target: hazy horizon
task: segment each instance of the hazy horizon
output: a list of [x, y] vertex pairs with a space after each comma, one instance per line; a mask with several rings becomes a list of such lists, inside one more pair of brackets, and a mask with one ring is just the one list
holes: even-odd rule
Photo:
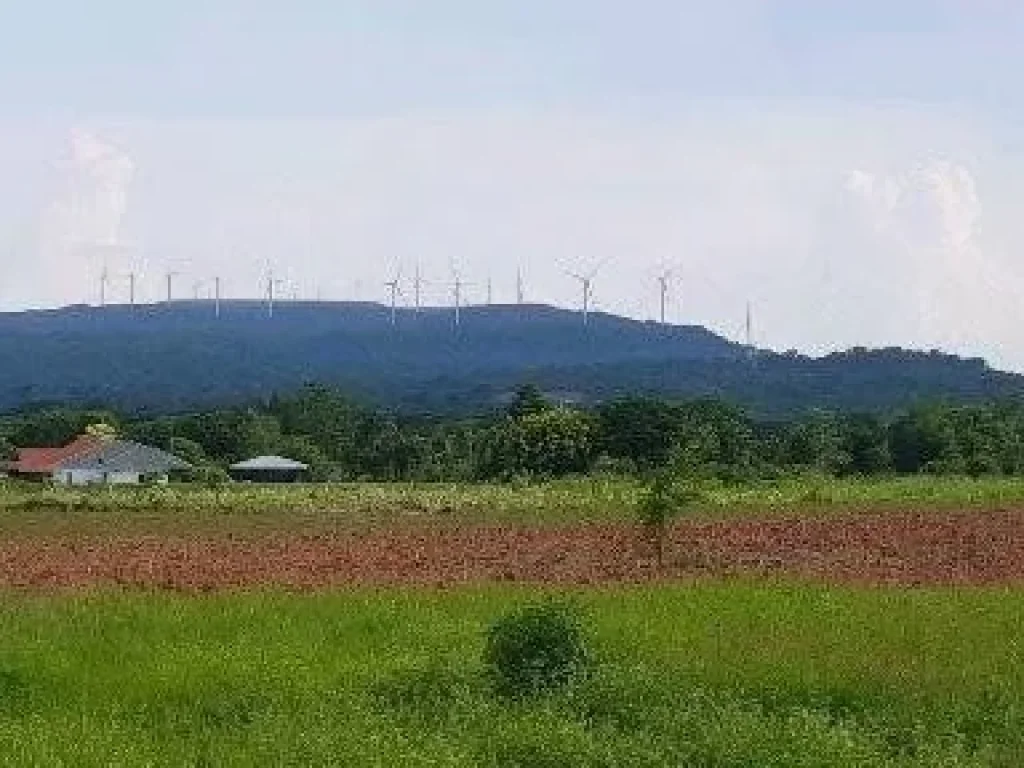
[[575, 308], [581, 289], [570, 275], [602, 265], [594, 281], [594, 308], [641, 319], [658, 316], [658, 273], [673, 269], [668, 319], [741, 338], [746, 302], [753, 304], [758, 345], [817, 354], [858, 345], [933, 348], [985, 358], [995, 366], [1024, 372], [1024, 333], [1014, 323], [1017, 297], [1024, 292], [1024, 267], [1016, 257], [1024, 232], [1016, 207], [1024, 178], [1020, 136], [1024, 9], [1009, 3], [907, 2], [894, 7], [873, 0], [840, 10], [814, 3], [737, 1], [720, 6], [652, 0], [634, 3], [437, 1], [427, 9], [412, 1], [310, 2], [292, 11], [262, 3], [218, 2], [152, 9], [119, 2], [38, 4], [0, 12], [0, 254], [0, 311], [97, 302], [103, 265], [110, 271], [109, 300], [127, 302], [127, 274], [136, 273], [138, 301], [160, 300], [167, 271], [176, 272], [176, 296], [187, 299], [219, 275], [227, 298], [258, 298], [269, 267], [282, 281], [282, 293], [329, 300], [389, 301], [385, 282], [401, 274], [407, 303], [417, 264], [426, 280], [424, 303], [448, 304], [453, 269], [466, 281], [466, 301], [480, 304], [491, 279], [495, 302], [514, 303], [517, 268], [523, 271], [527, 300]]

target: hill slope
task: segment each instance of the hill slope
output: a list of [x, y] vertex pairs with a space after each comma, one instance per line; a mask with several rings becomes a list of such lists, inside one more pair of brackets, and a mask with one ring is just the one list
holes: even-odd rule
[[967, 400], [1024, 394], [1024, 377], [993, 371], [981, 361], [899, 350], [861, 351], [816, 359], [760, 353], [753, 360], [742, 347], [697, 326], [660, 326], [597, 313], [584, 328], [577, 313], [546, 306], [466, 307], [456, 331], [450, 309], [401, 310], [393, 327], [386, 306], [362, 303], [282, 303], [271, 318], [258, 302], [226, 302], [218, 319], [207, 301], [137, 307], [71, 308], [0, 315], [0, 409], [51, 401], [91, 402], [163, 410], [260, 398], [314, 381], [339, 385], [380, 404], [414, 410], [468, 411], [494, 406], [516, 386], [528, 380], [572, 398], [586, 400], [638, 392], [675, 396], [717, 395], [743, 403], [762, 415], [781, 415], [815, 406], [878, 410], [934, 396]]

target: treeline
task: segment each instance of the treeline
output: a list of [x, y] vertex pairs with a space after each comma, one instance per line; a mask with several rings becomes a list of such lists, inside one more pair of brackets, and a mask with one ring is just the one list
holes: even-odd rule
[[198, 467], [222, 467], [242, 459], [275, 453], [309, 463], [316, 479], [359, 480], [481, 481], [555, 477], [593, 472], [647, 473], [671, 463], [682, 452], [705, 473], [726, 481], [740, 481], [810, 470], [839, 476], [895, 473], [1024, 474], [1024, 402], [1010, 401], [979, 405], [926, 404], [889, 417], [816, 411], [791, 421], [759, 422], [739, 408], [715, 399], [675, 402], [643, 398], [615, 399], [588, 410], [551, 402], [534, 387], [523, 387], [507, 408], [473, 419], [405, 417], [359, 404], [338, 391], [310, 385], [293, 396], [275, 398], [259, 406], [149, 417], [92, 409], [39, 409], [0, 416], [0, 454], [11, 456], [14, 446], [58, 445], [68, 441], [91, 425], [110, 424], [123, 437], [167, 449]]

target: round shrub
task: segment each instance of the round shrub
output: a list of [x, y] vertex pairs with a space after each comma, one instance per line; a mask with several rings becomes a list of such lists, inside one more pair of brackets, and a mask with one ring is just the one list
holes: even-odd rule
[[525, 606], [499, 619], [488, 629], [484, 654], [484, 663], [499, 693], [516, 698], [530, 697], [566, 686], [586, 673], [590, 664], [590, 658], [583, 630], [576, 614], [565, 605], [551, 602]]

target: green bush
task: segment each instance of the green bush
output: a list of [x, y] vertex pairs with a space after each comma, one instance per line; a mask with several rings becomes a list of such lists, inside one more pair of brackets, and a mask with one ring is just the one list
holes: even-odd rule
[[499, 619], [488, 629], [484, 654], [484, 663], [498, 692], [513, 698], [531, 697], [565, 687], [588, 672], [591, 660], [581, 623], [573, 611], [565, 605], [551, 602], [525, 606]]

